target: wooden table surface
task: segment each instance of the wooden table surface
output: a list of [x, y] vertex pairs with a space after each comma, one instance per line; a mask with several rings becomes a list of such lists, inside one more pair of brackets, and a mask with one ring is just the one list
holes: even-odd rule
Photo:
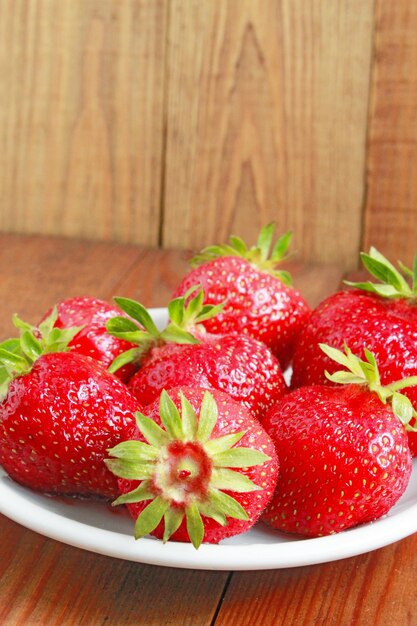
[[[146, 565], [98, 555], [62, 544], [26, 529], [0, 515], [0, 622], [1, 626], [18, 625], [121, 625], [136, 624], [148, 626], [171, 624], [199, 626], [342, 625], [417, 625], [416, 593], [414, 579], [417, 563], [417, 534], [385, 548], [356, 557], [319, 565], [280, 570], [237, 572], [186, 570]], [[11, 315], [16, 311], [24, 319], [35, 323], [49, 306], [60, 299], [86, 294], [109, 300], [115, 294], [136, 298], [148, 306], [164, 306], [177, 282], [186, 270], [186, 254], [173, 251], [153, 251], [114, 244], [0, 234], [1, 291], [0, 310], [0, 339], [12, 335]], [[338, 287], [343, 268], [331, 267], [306, 267], [294, 264], [291, 268], [296, 285], [313, 306]]]

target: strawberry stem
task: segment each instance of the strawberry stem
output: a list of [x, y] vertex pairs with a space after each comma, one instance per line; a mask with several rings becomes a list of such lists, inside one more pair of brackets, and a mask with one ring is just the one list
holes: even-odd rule
[[45, 354], [65, 351], [69, 350], [69, 343], [82, 328], [78, 327], [59, 329], [54, 326], [58, 316], [56, 305], [50, 315], [41, 322], [37, 328], [22, 320], [15, 314], [12, 322], [19, 332], [20, 336], [6, 340], [0, 344], [0, 401], [6, 397], [12, 380], [29, 372], [39, 357]]
[[115, 301], [121, 310], [126, 313], [129, 317], [116, 316], [108, 321], [106, 325], [107, 333], [130, 342], [137, 346], [117, 356], [109, 367], [109, 371], [113, 373], [127, 363], [140, 362], [144, 354], [148, 353], [152, 348], [168, 343], [189, 344], [199, 344], [200, 341], [196, 335], [205, 333], [202, 322], [217, 315], [222, 309], [225, 304], [215, 305], [204, 305], [204, 293], [201, 286], [195, 285], [188, 290], [184, 296], [173, 299], [168, 305], [169, 322], [163, 330], [159, 330], [154, 323], [148, 310], [140, 303], [127, 298], [115, 297]]
[[353, 384], [366, 385], [372, 393], [376, 393], [383, 404], [389, 402], [395, 415], [403, 424], [407, 430], [417, 432], [417, 413], [410, 400], [398, 391], [417, 384], [417, 376], [409, 377], [384, 386], [381, 383], [377, 362], [372, 352], [365, 348], [364, 352], [366, 360], [362, 360], [351, 352], [347, 345], [344, 346], [344, 352], [325, 344], [318, 344], [324, 353], [333, 360], [342, 365], [345, 369], [329, 374], [326, 370], [325, 375], [332, 382], [343, 384]]
[[194, 267], [221, 257], [239, 257], [245, 259], [260, 270], [273, 275], [287, 285], [292, 285], [292, 280], [291, 275], [287, 272], [283, 270], [277, 269], [278, 265], [285, 261], [291, 256], [288, 251], [292, 238], [292, 232], [287, 232], [282, 235], [274, 245], [272, 245], [275, 228], [275, 223], [272, 222], [264, 226], [260, 231], [256, 245], [249, 248], [243, 240], [235, 236], [229, 237], [229, 244], [221, 244], [206, 247], [198, 254], [191, 259], [190, 264]]

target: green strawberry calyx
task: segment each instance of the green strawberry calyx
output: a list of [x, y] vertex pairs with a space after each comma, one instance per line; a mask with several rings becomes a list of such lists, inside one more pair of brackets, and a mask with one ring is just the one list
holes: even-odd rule
[[224, 304], [214, 305], [204, 304], [204, 293], [201, 286], [194, 285], [183, 296], [171, 300], [168, 305], [169, 322], [163, 330], [159, 330], [155, 324], [148, 310], [140, 303], [132, 299], [121, 297], [115, 297], [114, 300], [121, 310], [130, 317], [116, 316], [107, 321], [106, 329], [109, 334], [132, 343], [134, 347], [117, 356], [110, 365], [109, 371], [113, 373], [125, 364], [134, 362], [139, 363], [144, 355], [153, 348], [167, 343], [196, 344], [200, 343], [199, 335], [202, 336], [205, 332], [202, 322], [218, 314], [223, 308]]
[[417, 414], [409, 398], [400, 393], [402, 389], [417, 385], [417, 376], [411, 376], [386, 385], [382, 385], [376, 359], [372, 352], [365, 347], [364, 352], [365, 360], [358, 358], [345, 344], [344, 352], [325, 344], [318, 344], [323, 352], [334, 361], [345, 367], [345, 369], [333, 373], [325, 372], [326, 377], [333, 382], [343, 384], [353, 384], [366, 385], [370, 391], [376, 393], [383, 404], [390, 403], [394, 413], [408, 431], [417, 432], [416, 422]]
[[249, 248], [245, 242], [239, 237], [233, 235], [229, 239], [229, 244], [221, 244], [206, 247], [198, 254], [191, 259], [190, 264], [194, 267], [221, 257], [237, 257], [245, 259], [260, 270], [271, 274], [287, 285], [292, 285], [292, 279], [290, 274], [286, 271], [278, 269], [278, 265], [287, 260], [290, 256], [288, 251], [292, 238], [292, 232], [288, 231], [281, 236], [273, 246], [273, 238], [275, 230], [275, 223], [272, 222], [263, 227], [260, 232], [256, 245]]
[[0, 402], [7, 396], [10, 383], [14, 379], [29, 372], [39, 357], [46, 354], [66, 351], [70, 349], [69, 343], [83, 327], [77, 327], [60, 329], [54, 326], [58, 317], [58, 311], [56, 305], [52, 310], [51, 314], [47, 317], [36, 327], [22, 320], [15, 314], [13, 318], [13, 324], [19, 332], [19, 337], [7, 339], [0, 344]]
[[343, 281], [348, 285], [366, 291], [373, 293], [386, 298], [416, 300], [417, 298], [417, 255], [415, 256], [412, 269], [406, 267], [403, 263], [399, 262], [399, 270], [384, 256], [376, 249], [376, 248], [371, 247], [369, 253], [360, 252], [360, 256], [363, 264], [366, 269], [372, 276], [381, 282], [375, 283], [371, 281], [359, 282]]
[[204, 516], [213, 519], [221, 525], [226, 527], [228, 518], [248, 521], [248, 514], [238, 501], [224, 491], [242, 493], [261, 489], [244, 474], [234, 470], [263, 464], [271, 458], [256, 449], [235, 446], [244, 435], [244, 431], [230, 433], [214, 439], [212, 434], [218, 418], [218, 408], [212, 394], [206, 390], [201, 404], [199, 419], [186, 396], [180, 392], [180, 411], [165, 390], [160, 395], [159, 411], [163, 428], [141, 413], [135, 413], [137, 426], [147, 443], [135, 440], [125, 441], [108, 450], [112, 458], [105, 460], [106, 465], [117, 477], [140, 482], [138, 487], [114, 500], [113, 505], [150, 501], [136, 519], [134, 535], [138, 539], [150, 533], [163, 521], [164, 526], [163, 541], [166, 542], [185, 520], [188, 536], [197, 550], [204, 538]]

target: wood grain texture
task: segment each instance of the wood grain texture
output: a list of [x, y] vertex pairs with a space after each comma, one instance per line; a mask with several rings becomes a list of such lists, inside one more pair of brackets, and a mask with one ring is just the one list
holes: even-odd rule
[[399, 258], [410, 265], [417, 250], [417, 43], [417, 4], [411, 0], [400, 0], [394, 3], [378, 0], [376, 14], [375, 60], [373, 68], [368, 165], [368, 192], [364, 244], [366, 249], [372, 244], [395, 261]]
[[118, 291], [118, 287], [124, 276], [141, 257], [141, 250], [133, 246], [124, 246], [113, 243], [97, 243], [61, 238], [49, 238], [42, 236], [21, 236], [10, 234], [0, 234], [0, 265], [8, 270], [0, 273], [0, 291], [3, 295], [0, 322], [0, 335], [2, 339], [14, 332], [11, 320], [13, 313], [18, 313], [23, 319], [35, 324], [51, 306], [60, 300], [74, 296], [88, 295], [109, 300]]
[[5, 231], [68, 235], [154, 245], [158, 243], [162, 156], [166, 0], [87, 0], [1, 0], [0, 5], [0, 67], [2, 79], [0, 86], [0, 132], [2, 149], [0, 153], [0, 230]]
[[302, 0], [249, 0], [216, 2], [171, 0], [170, 7], [168, 58], [167, 134], [163, 237], [164, 245], [198, 248], [210, 242], [223, 240], [232, 232], [253, 241], [261, 225], [275, 218], [282, 230], [293, 229], [296, 235], [296, 246], [304, 259], [356, 263], [359, 245], [364, 187], [364, 165], [374, 0], [351, 0], [306, 2]]
[[417, 618], [417, 611], [415, 606], [416, 594], [409, 584], [408, 577], [413, 576], [417, 546], [417, 534], [391, 546], [357, 557], [320, 565], [266, 572], [256, 572], [234, 573], [216, 622], [216, 626], [252, 626], [257, 623], [266, 626], [300, 626], [309, 625], [332, 626], [346, 625], [353, 626], [391, 626], [395, 623], [404, 626], [414, 626]]
[[0, 623], [4, 626], [99, 626], [109, 624], [113, 626], [141, 625], [146, 626], [160, 626], [164, 624], [177, 624], [183, 626], [209, 626], [221, 596], [228, 574], [224, 572], [210, 572], [164, 568], [133, 563], [94, 554], [64, 545], [23, 529], [0, 515], [0, 525], [2, 540], [0, 547], [0, 572], [1, 586]]

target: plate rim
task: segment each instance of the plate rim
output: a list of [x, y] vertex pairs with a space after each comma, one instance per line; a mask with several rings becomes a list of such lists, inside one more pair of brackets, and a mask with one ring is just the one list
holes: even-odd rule
[[[0, 468], [0, 513], [22, 526], [49, 538], [74, 547], [106, 556], [139, 563], [179, 568], [227, 571], [279, 569], [311, 565], [344, 559], [366, 553], [396, 542], [417, 531], [417, 500], [403, 510], [395, 511], [401, 499], [387, 515], [373, 522], [352, 528], [340, 533], [317, 538], [293, 538], [276, 543], [228, 544], [202, 544], [197, 552], [190, 543], [170, 542], [163, 544], [160, 540], [146, 537], [136, 541], [133, 536], [111, 530], [95, 527], [82, 521], [70, 519], [55, 511], [44, 509], [41, 499], [54, 497], [36, 493], [16, 483]], [[413, 464], [413, 473], [417, 471], [417, 459]], [[26, 491], [31, 497], [25, 497]]]

